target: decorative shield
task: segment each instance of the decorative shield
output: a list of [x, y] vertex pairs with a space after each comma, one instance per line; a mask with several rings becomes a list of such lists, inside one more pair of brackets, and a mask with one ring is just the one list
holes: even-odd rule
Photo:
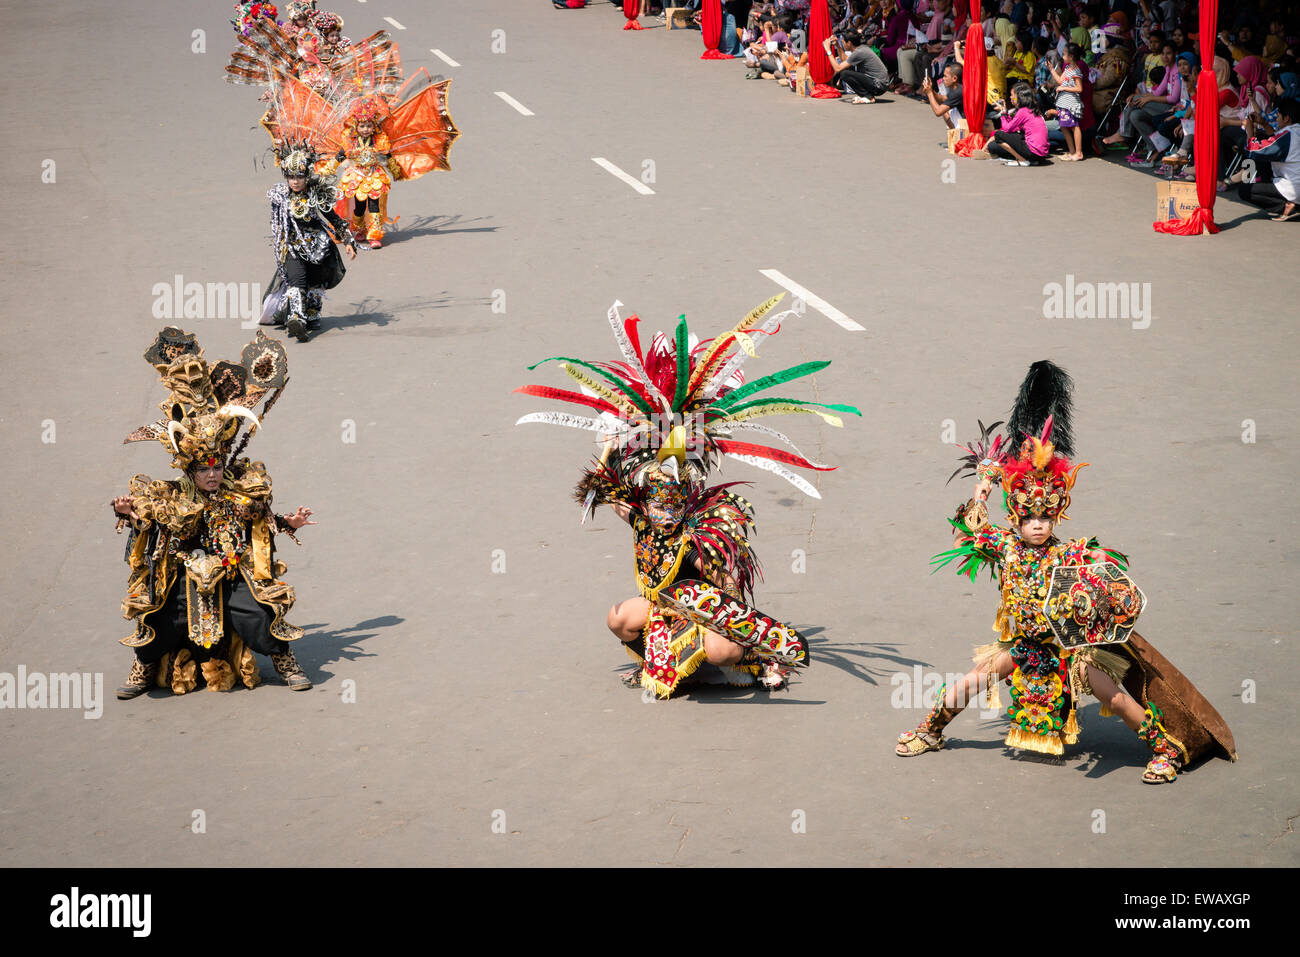
[[1065, 649], [1123, 643], [1127, 641], [1137, 619], [1146, 605], [1145, 596], [1129, 576], [1112, 563], [1054, 567], [1043, 611], [1058, 642]]
[[660, 602], [670, 610], [747, 648], [753, 648], [761, 657], [773, 659], [787, 666], [802, 667], [809, 663], [808, 642], [796, 629], [764, 614], [707, 582], [686, 579], [659, 593]]

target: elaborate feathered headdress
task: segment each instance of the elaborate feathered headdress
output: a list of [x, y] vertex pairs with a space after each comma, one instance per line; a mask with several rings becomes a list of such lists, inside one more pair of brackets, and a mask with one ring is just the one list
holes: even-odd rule
[[[175, 327], [165, 327], [143, 357], [156, 369], [168, 394], [159, 406], [164, 418], [135, 430], [123, 442], [158, 441], [173, 455], [171, 467], [184, 470], [196, 464], [222, 467], [237, 457], [262, 422], [253, 410], [264, 400], [263, 419], [287, 383], [287, 358], [283, 345], [259, 330], [256, 338], [244, 347], [239, 363], [224, 360], [209, 365], [193, 335]], [[241, 423], [248, 423], [242, 442], [235, 446]]]
[[341, 29], [344, 25], [344, 19], [338, 14], [333, 12], [319, 11], [313, 16], [311, 22], [316, 31], [323, 37], [332, 30]]
[[[622, 321], [616, 301], [607, 315], [622, 355], [622, 361], [590, 362], [561, 356], [543, 360], [559, 362], [562, 370], [581, 387], [581, 393], [536, 385], [521, 386], [516, 392], [571, 402], [599, 412], [595, 418], [554, 411], [525, 414], [517, 423], [540, 422], [605, 433], [625, 473], [635, 484], [647, 480], [662, 482], [664, 474], [687, 482], [700, 481], [725, 456], [777, 474], [813, 498], [820, 498], [818, 490], [788, 466], [824, 471], [834, 468], [806, 460], [786, 435], [753, 421], [768, 415], [815, 414], [834, 427], [843, 426], [836, 413], [862, 414], [854, 406], [818, 403], [807, 400], [758, 396], [765, 390], [826, 368], [830, 361], [806, 362], [745, 384], [739, 370], [747, 358], [756, 355], [756, 344], [779, 331], [782, 320], [796, 315], [793, 310], [768, 315], [784, 294], [764, 302], [727, 332], [711, 340], [695, 342], [682, 316], [671, 339], [659, 332], [645, 351], [640, 344], [636, 315]], [[733, 440], [736, 430], [755, 431], [773, 437], [794, 451]]]
[[264, 19], [268, 21], [273, 25], [277, 24], [277, 8], [274, 4], [261, 2], [245, 2], [236, 4], [236, 16], [230, 20], [236, 32], [246, 36], [256, 21]]
[[376, 128], [380, 126], [388, 116], [390, 112], [390, 107], [383, 97], [375, 95], [361, 97], [355, 101], [351, 107], [345, 124], [349, 129], [354, 130], [357, 124], [364, 121], [371, 122]]
[[1088, 463], [1072, 465], [1069, 458], [1074, 452], [1071, 420], [1073, 383], [1067, 372], [1048, 360], [1041, 360], [1031, 365], [1021, 385], [1006, 425], [1006, 435], [989, 440], [1001, 422], [986, 427], [981, 423], [981, 438], [964, 449], [963, 465], [955, 473], [979, 474], [998, 479], [1005, 493], [1005, 506], [1020, 521], [1033, 517], [1042, 517], [1054, 522], [1068, 519], [1066, 511], [1078, 470]]
[[287, 4], [286, 15], [287, 20], [291, 22], [301, 18], [310, 18], [314, 15], [315, 2], [303, 2], [303, 0], [294, 0]]

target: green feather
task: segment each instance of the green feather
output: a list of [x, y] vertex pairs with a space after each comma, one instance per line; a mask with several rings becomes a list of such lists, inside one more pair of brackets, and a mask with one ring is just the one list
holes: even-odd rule
[[813, 374], [829, 366], [831, 361], [810, 361], [763, 377], [736, 389], [715, 403], [714, 408], [725, 409], [750, 395], [802, 376]]
[[673, 411], [678, 412], [682, 411], [686, 396], [689, 377], [689, 333], [685, 317], [681, 314], [676, 331], [677, 382], [672, 405]]
[[838, 404], [825, 404], [804, 400], [785, 398], [770, 397], [746, 402], [734, 407], [719, 410], [715, 405], [705, 412], [714, 412], [718, 414], [733, 415], [750, 408], [776, 404], [788, 404], [818, 407], [861, 416], [861, 412], [855, 406]]
[[548, 361], [559, 361], [571, 363], [588, 369], [603, 377], [616, 387], [617, 391], [635, 405], [647, 415], [652, 415], [654, 410], [634, 391], [628, 388], [624, 382], [603, 369], [591, 363], [573, 358], [565, 357], [550, 357], [526, 368], [531, 371]]

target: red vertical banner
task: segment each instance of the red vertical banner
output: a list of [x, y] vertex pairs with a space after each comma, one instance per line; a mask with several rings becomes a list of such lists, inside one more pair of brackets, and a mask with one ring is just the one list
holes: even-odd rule
[[718, 48], [720, 43], [723, 20], [721, 0], [704, 0], [702, 12], [702, 35], [705, 51], [702, 55], [701, 59], [731, 59], [731, 55], [721, 53]]
[[966, 36], [962, 81], [964, 113], [970, 134], [981, 138], [979, 142], [982, 147], [982, 135], [987, 99], [987, 60], [983, 30], [980, 19], [980, 0], [970, 0], [970, 23]]
[[623, 10], [626, 20], [623, 30], [639, 30], [644, 29], [638, 20], [640, 14], [641, 0], [623, 0]]
[[1180, 235], [1199, 235], [1205, 232], [1216, 233], [1220, 230], [1213, 218], [1219, 163], [1219, 111], [1217, 78], [1213, 70], [1214, 49], [1217, 32], [1217, 0], [1200, 0], [1199, 15], [1199, 40], [1202, 69], [1197, 78], [1195, 101], [1193, 162], [1196, 174], [1196, 189], [1199, 206], [1187, 220], [1176, 219], [1152, 224], [1156, 231]]
[[809, 29], [810, 34], [808, 52], [809, 73], [815, 84], [828, 84], [835, 73], [824, 46], [825, 42], [830, 35], [830, 17], [827, 0], [813, 0], [810, 12]]

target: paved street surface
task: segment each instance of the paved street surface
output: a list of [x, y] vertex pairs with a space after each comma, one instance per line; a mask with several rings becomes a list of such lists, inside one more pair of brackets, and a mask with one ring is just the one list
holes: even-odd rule
[[[560, 13], [539, 0], [335, 0], [353, 38], [390, 28], [408, 67], [452, 76], [450, 110], [462, 130], [450, 171], [395, 187], [389, 210], [402, 218], [382, 251], [363, 250], [327, 303], [325, 329], [308, 344], [289, 341], [292, 382], [249, 451], [272, 471], [280, 511], [308, 504], [319, 519], [286, 554], [311, 692], [290, 694], [264, 659], [258, 690], [110, 700], [132, 662], [119, 609], [127, 572], [107, 504], [136, 472], [170, 477], [162, 449], [120, 441], [155, 415], [163, 394], [141, 354], [165, 323], [195, 331], [209, 358], [235, 357], [253, 334], [235, 319], [154, 317], [156, 282], [266, 282], [271, 274], [265, 190], [276, 181], [254, 89], [224, 84], [229, 4], [3, 2], [9, 223], [2, 237], [5, 375], [0, 382], [5, 533], [0, 672], [103, 674], [102, 718], [71, 710], [1, 710], [0, 862], [12, 865], [1293, 865], [1297, 863], [1296, 632], [1296, 319], [1297, 231], [1220, 202], [1221, 236], [1191, 240], [1153, 233], [1153, 179], [1097, 160], [1030, 171], [959, 159], [946, 183], [941, 126], [920, 103], [888, 97], [873, 107], [805, 100], [743, 77], [738, 63], [700, 61], [698, 32], [626, 32], [609, 4]], [[592, 447], [584, 432], [513, 424], [521, 414], [558, 405], [510, 393], [527, 381], [562, 386], [558, 369], [525, 367], [547, 356], [616, 357], [604, 312], [617, 297], [653, 332], [685, 313], [697, 334], [714, 335], [779, 289], [770, 269], [819, 297], [746, 367], [753, 376], [819, 357], [835, 364], [789, 394], [861, 406], [842, 431], [800, 420], [789, 431], [810, 457], [840, 466], [816, 478], [820, 502], [739, 464], [722, 478], [750, 480], [765, 576], [757, 604], [811, 635], [814, 665], [782, 694], [710, 689], [649, 704], [615, 681], [627, 658], [603, 626], [607, 607], [634, 592], [630, 532], [605, 511], [581, 527], [570, 489]], [[1013, 757], [1000, 746], [1006, 723], [966, 713], [952, 727], [951, 748], [904, 762], [893, 755], [894, 737], [924, 714], [894, 677], [965, 671], [972, 645], [988, 641], [997, 590], [926, 566], [949, 542], [944, 519], [970, 490], [943, 482], [957, 464], [947, 419], [962, 442], [1005, 413], [1028, 363], [1050, 356], [1075, 375], [1080, 476], [1066, 531], [1125, 550], [1150, 603], [1140, 629], [1194, 680], [1235, 731], [1240, 762], [1208, 761], [1162, 789], [1140, 783], [1146, 748], [1088, 698], [1080, 743], [1062, 763]], [[1072, 282], [1149, 284], [1150, 318], [1044, 318], [1045, 285]], [[601, 158], [654, 191], [644, 195], [592, 158]]]

